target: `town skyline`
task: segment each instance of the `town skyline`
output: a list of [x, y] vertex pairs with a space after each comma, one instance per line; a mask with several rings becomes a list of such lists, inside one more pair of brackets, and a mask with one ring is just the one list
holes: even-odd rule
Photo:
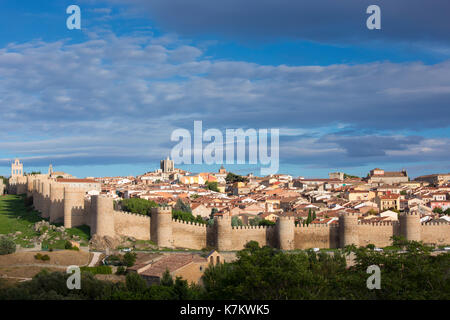
[[[156, 168], [160, 158], [169, 154], [172, 147], [171, 132], [180, 128], [192, 131], [192, 123], [201, 120], [205, 129], [216, 129], [222, 132], [229, 128], [280, 129], [279, 172], [310, 177], [325, 177], [328, 171], [341, 170], [360, 176], [375, 166], [397, 171], [405, 167], [412, 176], [450, 171], [450, 121], [448, 113], [450, 60], [449, 25], [443, 14], [449, 5], [442, 1], [440, 7], [422, 3], [419, 11], [407, 1], [382, 4], [382, 30], [368, 30], [365, 23], [367, 3], [349, 0], [339, 4], [329, 1], [320, 4], [284, 1], [275, 7], [268, 2], [226, 3], [229, 8], [236, 6], [239, 10], [219, 11], [213, 6], [200, 6], [197, 0], [187, 6], [179, 2], [106, 0], [80, 2], [81, 30], [66, 28], [68, 1], [38, 3], [31, 1], [0, 3], [0, 90], [2, 110], [0, 140], [0, 174], [7, 174], [10, 160], [19, 157], [30, 168], [39, 170], [51, 163], [77, 175], [134, 175]], [[408, 15], [393, 15], [402, 6], [408, 8]], [[238, 168], [242, 174], [256, 170]], [[195, 21], [181, 11], [199, 17]], [[236, 21], [238, 28], [228, 21]]]

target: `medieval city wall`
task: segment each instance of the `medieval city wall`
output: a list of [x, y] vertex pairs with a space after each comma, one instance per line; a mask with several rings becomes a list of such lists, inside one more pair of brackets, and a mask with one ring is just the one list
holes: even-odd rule
[[10, 179], [9, 191], [18, 194], [26, 194], [33, 197], [33, 205], [41, 214], [43, 218], [49, 218], [50, 222], [62, 222], [66, 228], [88, 225], [91, 230], [91, 236], [125, 236], [143, 240], [152, 240], [160, 246], [172, 248], [179, 247], [199, 250], [208, 247], [214, 247], [221, 251], [242, 250], [248, 241], [257, 241], [261, 247], [267, 245], [285, 250], [316, 248], [336, 248], [354, 244], [358, 246], [373, 244], [378, 247], [384, 247], [392, 244], [391, 237], [395, 235], [403, 235], [408, 240], [422, 241], [427, 244], [450, 245], [450, 223], [420, 223], [420, 215], [416, 213], [401, 214], [399, 221], [389, 222], [367, 223], [358, 220], [358, 213], [342, 213], [337, 224], [311, 224], [307, 226], [296, 226], [293, 217], [280, 217], [275, 226], [252, 226], [232, 227], [230, 216], [216, 216], [213, 226], [173, 220], [170, 207], [153, 208], [151, 217], [114, 210], [113, 199], [102, 195], [87, 197], [84, 190], [65, 186], [40, 174], [36, 176], [16, 177]]
[[399, 223], [396, 221], [383, 221], [385, 222], [369, 223], [365, 223], [363, 222], [358, 224], [358, 230], [359, 246], [366, 246], [369, 244], [373, 244], [377, 247], [384, 247], [392, 245], [391, 237], [395, 235], [400, 235], [399, 228]]
[[422, 241], [427, 244], [446, 245], [450, 244], [450, 223], [444, 223], [432, 222], [425, 224], [421, 224], [421, 233]]
[[300, 225], [296, 226], [294, 230], [294, 247], [297, 249], [320, 248], [339, 248], [339, 231], [338, 226], [325, 224], [311, 224], [307, 226]]
[[200, 250], [207, 247], [207, 229], [212, 229], [205, 224], [201, 224], [177, 220], [172, 220], [172, 233], [174, 242], [172, 243], [175, 247], [196, 249]]
[[151, 220], [149, 216], [134, 214], [122, 211], [113, 211], [112, 217], [114, 220], [114, 230], [116, 234], [122, 236], [126, 236], [135, 238], [139, 240], [150, 240]]
[[261, 246], [269, 245], [275, 247], [277, 242], [275, 235], [275, 226], [239, 226], [235, 227], [232, 227], [231, 234], [231, 241], [233, 250], [240, 250], [244, 248], [245, 244], [251, 241], [256, 241]]

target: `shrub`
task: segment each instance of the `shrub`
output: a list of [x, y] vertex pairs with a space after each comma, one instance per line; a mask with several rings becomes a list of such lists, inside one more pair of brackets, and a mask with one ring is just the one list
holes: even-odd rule
[[43, 261], [49, 261], [50, 259], [51, 258], [47, 255], [43, 255], [41, 259]]
[[13, 240], [12, 240], [8, 238], [1, 238], [0, 241], [0, 255], [12, 254], [13, 253], [16, 251], [16, 246]]
[[125, 275], [127, 272], [125, 267], [121, 266], [119, 266], [116, 272], [116, 275]]
[[66, 241], [65, 243], [65, 247], [64, 245], [65, 249], [69, 250], [72, 249], [73, 249], [72, 243], [70, 241]]
[[123, 256], [123, 263], [128, 267], [130, 267], [134, 265], [136, 260], [136, 253], [128, 252]]
[[112, 274], [112, 268], [109, 266], [98, 266], [94, 267], [81, 267], [80, 270], [82, 271], [91, 273], [95, 275], [96, 274]]
[[34, 257], [35, 259], [40, 260], [42, 259], [42, 254], [41, 253], [37, 253]]

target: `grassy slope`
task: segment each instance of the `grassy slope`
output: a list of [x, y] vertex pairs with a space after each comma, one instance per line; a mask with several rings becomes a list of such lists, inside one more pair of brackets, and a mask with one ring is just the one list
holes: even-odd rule
[[[17, 237], [16, 243], [22, 246], [32, 246], [30, 239], [33, 237], [40, 235], [33, 230], [34, 223], [46, 219], [41, 218], [38, 212], [26, 207], [24, 203], [24, 196], [10, 195], [3, 196], [0, 196], [0, 234], [9, 234], [19, 231], [23, 233]], [[83, 245], [88, 242], [90, 235], [89, 227], [85, 226], [81, 226], [76, 228], [67, 229], [67, 233], [70, 235], [78, 235], [80, 238]], [[65, 241], [64, 240], [60, 240], [50, 246], [56, 249], [63, 249]], [[53, 239], [59, 235], [59, 233], [49, 230], [50, 238]], [[43, 246], [48, 246], [47, 241], [44, 241]], [[59, 226], [62, 224], [57, 224], [55, 225]]]

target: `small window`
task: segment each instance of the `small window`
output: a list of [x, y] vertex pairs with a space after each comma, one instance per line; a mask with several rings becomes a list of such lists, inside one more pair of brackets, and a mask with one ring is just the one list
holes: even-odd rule
[[203, 271], [203, 266], [200, 266], [199, 270], [200, 268], [200, 271]]

